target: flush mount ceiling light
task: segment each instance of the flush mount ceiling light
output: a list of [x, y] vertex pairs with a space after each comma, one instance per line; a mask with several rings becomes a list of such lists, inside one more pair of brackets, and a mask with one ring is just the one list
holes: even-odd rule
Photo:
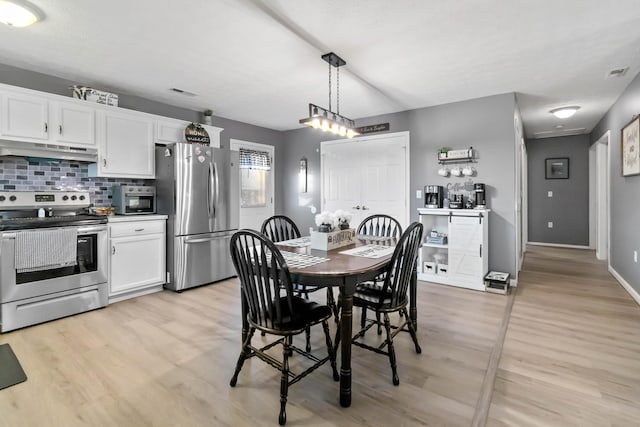
[[563, 107], [557, 108], [550, 110], [550, 114], [551, 113], [558, 118], [563, 119], [568, 118], [574, 115], [580, 107], [578, 106], [566, 106], [568, 107]]
[[44, 14], [35, 6], [23, 0], [0, 0], [0, 22], [13, 27], [25, 27], [31, 25], [44, 18]]
[[[311, 103], [309, 105], [309, 116], [303, 119], [299, 120], [300, 123], [324, 131], [329, 131], [337, 135], [350, 138], [360, 134], [355, 128], [355, 122], [347, 117], [340, 115], [339, 102], [339, 67], [346, 65], [345, 61], [334, 53], [330, 52], [320, 57], [329, 64], [329, 105], [328, 109], [319, 106]], [[331, 83], [331, 79], [332, 67], [336, 68], [337, 80], [336, 88], [337, 108], [336, 112], [331, 111], [331, 105], [332, 99], [331, 92], [332, 88]]]

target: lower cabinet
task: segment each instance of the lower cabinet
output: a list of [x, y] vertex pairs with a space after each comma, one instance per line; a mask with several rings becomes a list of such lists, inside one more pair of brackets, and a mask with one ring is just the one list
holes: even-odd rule
[[110, 260], [109, 265], [109, 302], [111, 303], [161, 290], [166, 278], [166, 222], [163, 218], [159, 220], [137, 220], [109, 223]]

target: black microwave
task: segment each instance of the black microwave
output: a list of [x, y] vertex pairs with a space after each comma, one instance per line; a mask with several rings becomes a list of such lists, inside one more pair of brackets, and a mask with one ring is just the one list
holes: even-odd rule
[[142, 186], [122, 185], [113, 187], [112, 204], [115, 208], [115, 213], [123, 215], [148, 214], [156, 213], [156, 188], [152, 186]]

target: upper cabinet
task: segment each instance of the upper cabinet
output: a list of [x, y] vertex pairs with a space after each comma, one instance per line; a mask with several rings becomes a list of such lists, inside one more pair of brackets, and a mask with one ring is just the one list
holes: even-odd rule
[[55, 127], [51, 130], [56, 134], [55, 139], [60, 142], [79, 147], [88, 146], [92, 147], [96, 145], [95, 132], [95, 117], [96, 113], [95, 108], [83, 105], [77, 102], [54, 102], [52, 110]]
[[98, 143], [98, 164], [89, 168], [89, 175], [109, 177], [146, 178], [151, 179], [155, 178], [154, 141], [154, 121], [148, 118], [145, 114], [128, 111], [122, 112], [115, 110], [98, 111], [97, 139]]
[[[156, 143], [161, 144], [166, 144], [185, 141], [185, 129], [191, 122], [181, 120], [161, 118], [156, 123]], [[202, 125], [209, 135], [211, 147], [220, 148], [220, 133], [225, 129], [208, 125]]]
[[[0, 84], [0, 144], [5, 148], [14, 149], [18, 146], [29, 146], [23, 150], [36, 150], [46, 143], [47, 157], [68, 155], [69, 151], [86, 153], [87, 161], [92, 161], [97, 151], [97, 163], [89, 165], [89, 176], [155, 179], [154, 144], [167, 144], [185, 141], [185, 129], [191, 122], [126, 109], [98, 104], [58, 95], [8, 85]], [[211, 147], [220, 147], [220, 133], [224, 130], [218, 127], [203, 125], [209, 134]]]
[[158, 120], [156, 123], [156, 139], [158, 144], [166, 144], [185, 141], [185, 129], [189, 122], [178, 120]]
[[20, 94], [8, 93], [2, 93], [2, 119], [0, 125], [0, 134], [5, 137], [9, 137], [13, 139], [41, 142], [49, 140], [49, 101], [45, 98]]
[[52, 101], [46, 97], [36, 96], [18, 93], [7, 92], [2, 94], [2, 116], [0, 122], [0, 134], [7, 139], [28, 142], [44, 142], [52, 144], [74, 147], [95, 147], [95, 109], [77, 102]]

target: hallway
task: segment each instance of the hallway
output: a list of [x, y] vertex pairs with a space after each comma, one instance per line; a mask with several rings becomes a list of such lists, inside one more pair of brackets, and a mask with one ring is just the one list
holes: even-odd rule
[[640, 307], [607, 271], [606, 263], [597, 261], [593, 251], [530, 246], [525, 259], [497, 373], [487, 426], [631, 426], [640, 424]]

